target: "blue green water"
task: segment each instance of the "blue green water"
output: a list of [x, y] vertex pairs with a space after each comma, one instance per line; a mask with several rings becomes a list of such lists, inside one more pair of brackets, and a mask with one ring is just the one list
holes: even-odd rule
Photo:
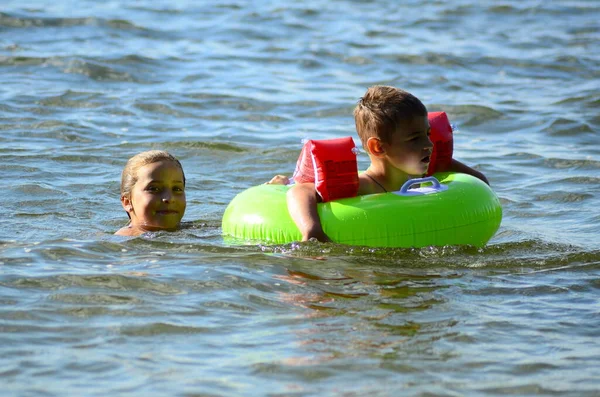
[[[0, 381], [3, 396], [127, 395], [220, 396], [375, 396], [548, 395], [597, 396], [600, 392], [600, 116], [600, 3], [593, 0], [551, 2], [533, 1], [307, 1], [205, 2], [181, 1], [4, 1], [0, 11], [0, 210]], [[414, 93], [433, 111], [446, 111], [455, 126], [455, 157], [485, 173], [504, 206], [504, 218], [498, 233], [485, 248], [378, 249], [312, 244], [230, 246], [221, 238], [220, 219], [227, 204], [240, 190], [293, 170], [303, 139], [355, 136], [352, 109], [361, 94], [372, 84], [392, 84]], [[119, 201], [119, 175], [128, 157], [147, 149], [166, 149], [181, 159], [188, 179], [185, 227], [177, 233], [156, 233], [129, 240], [112, 234], [127, 222]], [[364, 169], [369, 159], [361, 152], [358, 164]]]

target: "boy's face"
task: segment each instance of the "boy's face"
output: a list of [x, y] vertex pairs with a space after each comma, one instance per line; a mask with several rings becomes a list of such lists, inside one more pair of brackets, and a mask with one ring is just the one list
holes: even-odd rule
[[122, 198], [123, 205], [131, 217], [131, 226], [147, 231], [160, 230], [174, 230], [178, 227], [186, 209], [186, 200], [183, 173], [181, 169], [174, 161], [160, 161], [142, 166], [138, 171], [138, 179], [132, 189], [130, 198]]
[[425, 174], [429, 164], [432, 151], [433, 145], [429, 138], [430, 128], [429, 121], [427, 116], [417, 116], [400, 124], [389, 143], [383, 143], [387, 160], [396, 168], [409, 175], [414, 176]]

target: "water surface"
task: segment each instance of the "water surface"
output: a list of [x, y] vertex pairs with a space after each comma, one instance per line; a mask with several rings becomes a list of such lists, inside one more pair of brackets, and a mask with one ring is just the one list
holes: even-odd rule
[[[544, 395], [597, 396], [600, 389], [600, 305], [600, 141], [598, 137], [600, 93], [600, 5], [594, 0], [551, 2], [533, 1], [311, 1], [204, 2], [182, 1], [7, 1], [0, 11], [0, 179], [2, 183], [0, 249], [0, 379], [6, 396], [123, 395], [231, 396]], [[433, 111], [446, 111], [455, 126], [455, 157], [485, 173], [503, 203], [504, 217], [499, 231], [485, 248], [372, 249], [316, 244], [230, 246], [221, 238], [220, 219], [226, 205], [240, 191], [292, 170], [304, 138], [355, 137], [352, 108], [369, 85], [390, 84], [413, 92]], [[112, 234], [127, 222], [119, 201], [119, 175], [128, 157], [147, 149], [166, 149], [182, 160], [188, 181], [186, 223], [181, 231], [125, 239]], [[369, 159], [361, 152], [358, 163], [365, 168]]]

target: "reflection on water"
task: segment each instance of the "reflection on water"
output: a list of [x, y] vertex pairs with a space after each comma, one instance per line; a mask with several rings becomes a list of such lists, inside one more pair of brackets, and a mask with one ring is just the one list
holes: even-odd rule
[[[454, 247], [414, 249], [378, 249], [306, 243], [271, 247], [227, 247], [212, 243], [203, 244], [185, 230], [122, 241], [56, 241], [51, 245], [38, 244], [25, 255], [11, 241], [3, 244], [7, 259], [2, 266], [13, 270], [0, 281], [4, 306], [0, 314], [5, 321], [2, 331], [9, 377], [16, 380], [50, 371], [58, 377], [64, 371], [93, 379], [124, 370], [167, 374], [170, 367], [194, 370], [218, 378], [241, 374], [236, 387], [228, 381], [217, 387], [219, 393], [239, 392], [239, 388], [274, 381], [284, 394], [297, 387], [303, 389], [335, 387], [382, 392], [394, 380], [413, 390], [462, 389], [463, 381], [471, 385], [469, 390], [506, 390], [508, 379], [538, 377], [548, 372], [564, 372], [572, 362], [589, 363], [587, 340], [597, 335], [595, 295], [598, 285], [599, 252], [584, 252], [573, 247], [529, 242], [493, 245], [482, 249]], [[475, 373], [499, 368], [495, 378], [482, 381]], [[56, 361], [42, 363], [40, 354], [50, 354], [67, 370], [55, 371]], [[115, 390], [120, 390], [130, 382], [117, 376]], [[200, 383], [187, 379], [183, 387], [199, 387]], [[373, 383], [364, 373], [381, 378], [383, 384]], [[551, 350], [557, 340], [565, 340], [560, 350]], [[148, 386], [137, 385], [138, 393], [149, 392]], [[516, 382], [513, 387], [521, 392], [528, 387]], [[446, 380], [439, 374], [452, 374], [452, 380]], [[167, 381], [176, 382], [179, 377], [166, 376]], [[322, 386], [310, 387], [318, 379]]]

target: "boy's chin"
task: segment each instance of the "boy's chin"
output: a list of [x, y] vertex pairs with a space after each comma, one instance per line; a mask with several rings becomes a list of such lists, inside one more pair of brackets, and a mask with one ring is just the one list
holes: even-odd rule
[[414, 170], [417, 171], [413, 174], [418, 177], [424, 176], [427, 173], [429, 164], [424, 164], [424, 165]]

